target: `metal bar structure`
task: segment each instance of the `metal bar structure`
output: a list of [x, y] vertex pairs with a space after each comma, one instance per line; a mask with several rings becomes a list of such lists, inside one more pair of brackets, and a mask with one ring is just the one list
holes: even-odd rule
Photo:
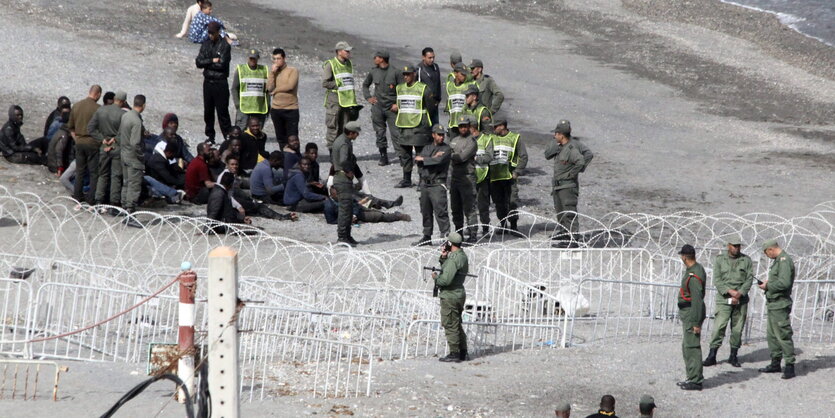
[[[51, 361], [10, 359], [4, 358], [0, 360], [0, 370], [2, 370], [2, 378], [0, 378], [0, 400], [7, 399], [15, 400], [19, 396], [24, 400], [37, 400], [40, 392], [42, 398], [58, 401], [58, 390], [60, 378], [60, 374], [68, 372], [69, 368]], [[43, 368], [50, 368], [54, 369], [52, 385], [50, 385], [48, 379], [44, 384], [40, 384], [40, 375]]]

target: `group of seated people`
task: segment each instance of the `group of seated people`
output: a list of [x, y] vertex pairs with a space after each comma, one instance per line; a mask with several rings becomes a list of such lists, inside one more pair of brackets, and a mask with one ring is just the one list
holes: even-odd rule
[[[207, 204], [207, 217], [225, 223], [250, 223], [253, 216], [282, 220], [297, 220], [297, 213], [322, 213], [328, 224], [336, 224], [338, 206], [333, 193], [321, 178], [317, 144], [312, 142], [306, 144], [302, 153], [299, 136], [290, 136], [284, 149], [270, 152], [266, 151], [268, 139], [258, 118], [248, 120], [246, 130], [234, 126], [227, 138], [217, 148], [211, 142], [197, 144], [195, 157], [191, 152], [187, 141], [178, 134], [179, 120], [175, 113], [164, 115], [159, 135], [155, 135], [145, 130], [142, 135], [144, 170], [139, 204], [148, 207], [154, 202], [174, 204]], [[88, 203], [109, 206], [97, 206], [102, 213], [120, 214], [118, 197], [112, 202], [109, 185], [102, 188], [101, 178], [95, 180], [101, 190], [93, 197], [88, 174], [76, 176], [75, 139], [68, 123], [73, 105], [67, 97], [61, 97], [45, 123], [43, 136], [28, 143], [21, 132], [23, 109], [13, 105], [9, 110], [9, 119], [0, 130], [0, 150], [7, 161], [16, 164], [46, 165], [49, 171], [59, 176], [62, 184], [72, 193], [76, 182], [81, 181]], [[383, 222], [410, 221], [410, 216], [399, 212], [387, 213], [382, 211], [403, 204], [402, 196], [394, 200], [383, 200], [357, 190], [353, 210], [354, 222]], [[114, 94], [109, 92], [102, 97], [105, 105], [114, 104]], [[285, 206], [289, 212], [280, 214], [269, 205]], [[126, 101], [116, 101], [116, 105], [127, 108]], [[99, 152], [99, 158], [103, 160], [105, 153]]]

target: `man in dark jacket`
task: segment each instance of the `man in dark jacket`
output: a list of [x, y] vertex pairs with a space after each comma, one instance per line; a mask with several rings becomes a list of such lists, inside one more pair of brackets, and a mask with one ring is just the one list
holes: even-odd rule
[[23, 123], [24, 118], [23, 109], [19, 106], [13, 105], [8, 109], [9, 120], [4, 124], [0, 133], [0, 150], [5, 158], [11, 163], [18, 164], [25, 164], [42, 165], [46, 163], [46, 156], [47, 146], [45, 138], [39, 138], [34, 140], [27, 144], [20, 128]]
[[60, 177], [73, 160], [73, 142], [72, 137], [66, 123], [68, 119], [69, 111], [61, 115], [62, 119], [57, 119], [65, 121], [54, 134], [49, 142], [47, 156], [47, 168]]
[[172, 130], [170, 135], [166, 137], [162, 134], [160, 135], [160, 139], [167, 142], [173, 141], [177, 143], [178, 147], [177, 151], [174, 156], [174, 158], [183, 160], [186, 164], [190, 163], [194, 156], [191, 152], [185, 140], [178, 133], [179, 122], [177, 114], [172, 113], [167, 113], [163, 118], [162, 129], [170, 128]]
[[441, 76], [439, 67], [435, 62], [435, 52], [431, 47], [427, 47], [422, 50], [422, 58], [421, 62], [417, 64], [417, 71], [418, 81], [425, 83], [437, 101], [428, 104], [427, 108], [432, 124], [439, 124], [438, 103], [440, 102], [442, 93], [441, 84]]
[[[219, 180], [211, 190], [208, 198], [207, 209], [207, 217], [218, 222], [235, 224], [240, 223], [251, 224], [251, 219], [245, 216], [243, 209], [235, 209], [233, 205], [231, 196], [228, 190], [231, 189], [234, 181], [234, 175], [229, 172], [224, 172], [218, 180]], [[223, 225], [216, 225], [211, 228], [214, 232], [221, 233], [227, 233], [227, 228]]]
[[311, 213], [323, 211], [324, 207], [325, 196], [313, 192], [308, 184], [308, 177], [310, 170], [310, 161], [306, 158], [302, 158], [299, 162], [298, 166], [293, 168], [284, 189], [283, 201], [291, 210], [304, 213]]
[[215, 142], [215, 111], [219, 122], [222, 134], [226, 137], [232, 125], [228, 109], [230, 92], [228, 84], [229, 70], [231, 59], [231, 50], [229, 44], [220, 37], [220, 25], [216, 22], [211, 22], [208, 26], [209, 39], [202, 43], [199, 54], [196, 59], [196, 67], [203, 69], [204, 82], [203, 87], [205, 134], [210, 142]]
[[259, 155], [266, 159], [270, 156], [266, 151], [265, 147], [267, 139], [267, 135], [262, 131], [261, 121], [257, 118], [250, 118], [248, 122], [248, 126], [241, 136], [243, 146], [242, 153], [241, 169], [249, 171], [253, 170], [258, 162]]
[[158, 146], [153, 155], [146, 162], [146, 175], [150, 176], [168, 186], [180, 190], [184, 189], [185, 178], [185, 174], [176, 163], [174, 157], [178, 149], [176, 142], [170, 142], [162, 146]]
[[49, 131], [55, 119], [59, 118], [65, 106], [69, 106], [71, 109], [71, 102], [69, 98], [65, 96], [58, 97], [57, 106], [47, 117], [44, 127], [44, 136], [51, 137], [49, 134]]

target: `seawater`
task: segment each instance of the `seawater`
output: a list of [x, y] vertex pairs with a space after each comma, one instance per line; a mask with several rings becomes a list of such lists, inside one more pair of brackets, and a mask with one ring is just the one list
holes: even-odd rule
[[773, 14], [785, 25], [805, 35], [818, 40], [830, 46], [835, 47], [835, 0], [721, 0], [722, 2]]

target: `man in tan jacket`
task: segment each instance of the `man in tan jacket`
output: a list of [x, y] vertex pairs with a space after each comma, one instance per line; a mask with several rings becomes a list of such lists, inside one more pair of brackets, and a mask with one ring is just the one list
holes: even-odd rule
[[287, 65], [285, 51], [281, 48], [274, 48], [272, 55], [273, 63], [271, 67], [267, 83], [267, 89], [272, 97], [270, 114], [275, 130], [276, 138], [282, 150], [287, 144], [289, 136], [297, 136], [299, 120], [298, 89], [299, 74], [298, 69]]

